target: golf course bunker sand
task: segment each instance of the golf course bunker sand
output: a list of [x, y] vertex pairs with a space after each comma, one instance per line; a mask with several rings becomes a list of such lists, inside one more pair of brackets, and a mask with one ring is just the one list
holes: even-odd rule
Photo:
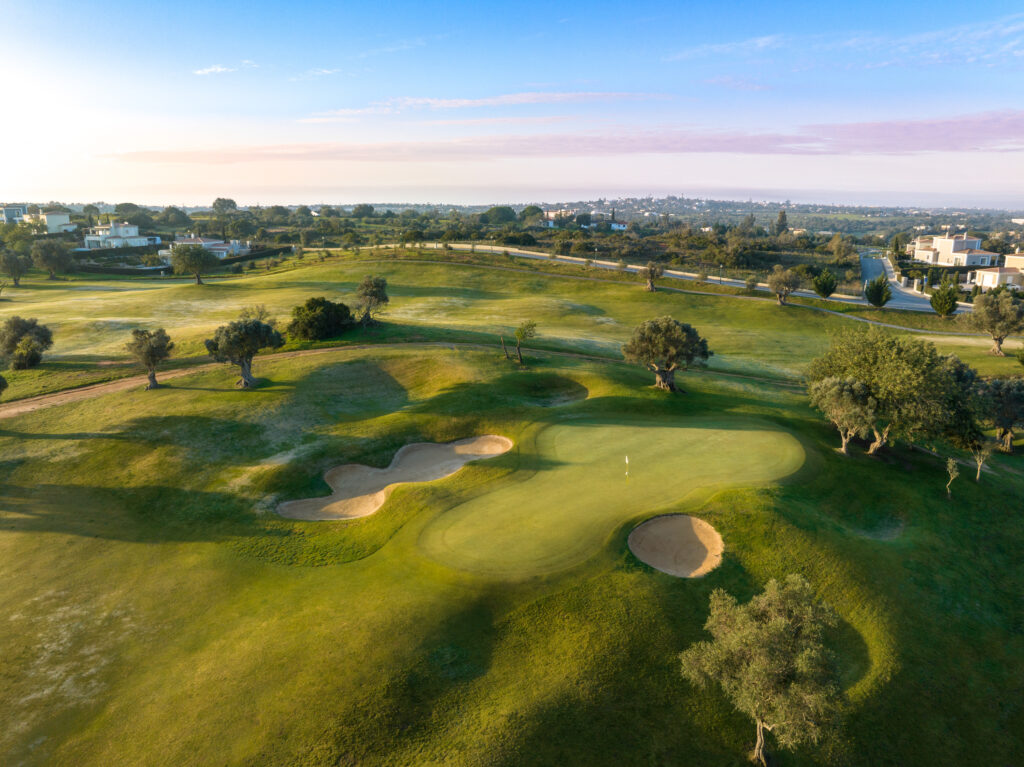
[[324, 478], [333, 491], [332, 496], [284, 502], [279, 505], [277, 511], [281, 516], [303, 520], [333, 520], [359, 518], [373, 514], [382, 506], [393, 489], [399, 484], [435, 481], [450, 476], [472, 461], [494, 457], [509, 451], [514, 444], [508, 438], [496, 435], [485, 435], [444, 444], [430, 443], [413, 443], [400, 448], [388, 468], [382, 469], [359, 464], [345, 464], [326, 471]]
[[721, 536], [711, 525], [701, 519], [681, 514], [657, 516], [635, 527], [628, 537], [629, 548], [638, 559], [655, 569], [673, 576], [693, 578], [702, 576], [720, 564], [723, 547]]

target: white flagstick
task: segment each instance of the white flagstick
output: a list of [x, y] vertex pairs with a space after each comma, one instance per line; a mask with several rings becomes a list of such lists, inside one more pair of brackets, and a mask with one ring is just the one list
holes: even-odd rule
[[625, 476], [628, 477], [629, 475], [629, 461], [628, 454], [625, 458], [626, 469]]

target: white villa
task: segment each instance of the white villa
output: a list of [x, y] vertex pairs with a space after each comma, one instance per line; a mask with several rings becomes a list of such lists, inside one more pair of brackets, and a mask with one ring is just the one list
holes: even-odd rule
[[170, 243], [170, 248], [158, 251], [160, 256], [169, 257], [177, 246], [198, 245], [210, 251], [222, 259], [231, 256], [246, 255], [251, 251], [250, 243], [243, 243], [238, 240], [225, 241], [220, 239], [200, 237], [193, 234], [189, 234], [183, 237], [179, 237]]
[[1018, 249], [1017, 253], [1005, 255], [1005, 265], [1001, 267], [993, 267], [985, 269], [980, 269], [968, 275], [968, 281], [978, 285], [983, 291], [1002, 286], [1006, 286], [1013, 289], [1019, 289], [1024, 287], [1024, 255]]
[[916, 260], [939, 266], [968, 266], [991, 267], [998, 263], [999, 255], [981, 249], [981, 239], [962, 234], [948, 236], [934, 236], [918, 237], [906, 248], [906, 252]]
[[70, 214], [59, 212], [53, 212], [49, 213], [25, 214], [22, 221], [29, 223], [40, 223], [45, 224], [48, 234], [73, 232], [77, 229], [77, 225], [70, 222]]
[[15, 205], [5, 205], [0, 208], [0, 223], [5, 224], [13, 224], [20, 223], [27, 214], [27, 206]]
[[161, 238], [157, 236], [140, 236], [138, 226], [123, 222], [121, 223], [112, 223], [91, 228], [87, 232], [84, 238], [84, 250], [98, 249], [145, 246], [161, 243]]

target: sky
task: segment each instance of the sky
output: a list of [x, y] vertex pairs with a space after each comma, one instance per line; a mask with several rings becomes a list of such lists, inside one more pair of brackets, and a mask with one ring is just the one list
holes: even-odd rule
[[655, 195], [1024, 209], [1024, 12], [1017, 2], [692, 2], [652, 3], [268, 2], [264, 0], [165, 3], [0, 0], [0, 67], [7, 85], [0, 122], [0, 201], [133, 202], [148, 204], [207, 204], [220, 195], [247, 204], [394, 202], [447, 203], [517, 203]]

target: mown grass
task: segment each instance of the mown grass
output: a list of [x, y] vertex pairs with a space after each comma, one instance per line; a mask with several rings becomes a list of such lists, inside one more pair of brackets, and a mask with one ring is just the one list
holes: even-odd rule
[[[496, 343], [525, 318], [537, 320], [541, 336], [530, 343], [542, 348], [618, 357], [620, 346], [638, 322], [667, 313], [700, 329], [715, 352], [710, 364], [714, 370], [783, 379], [798, 379], [809, 361], [827, 347], [829, 334], [849, 324], [849, 320], [796, 306], [778, 307], [769, 298], [662, 290], [649, 295], [632, 276], [617, 275], [627, 282], [615, 282], [615, 273], [544, 261], [430, 251], [423, 253], [432, 260], [450, 258], [451, 263], [419, 263], [415, 252], [393, 256], [355, 255], [334, 256], [321, 263], [313, 257], [238, 277], [212, 279], [201, 287], [181, 278], [158, 280], [82, 280], [27, 282], [0, 305], [0, 319], [14, 314], [35, 317], [55, 330], [55, 345], [39, 369], [4, 373], [10, 382], [9, 400], [139, 373], [125, 356], [124, 343], [132, 327], [166, 328], [177, 344], [171, 367], [208, 362], [202, 342], [217, 326], [235, 318], [243, 307], [262, 303], [284, 323], [292, 307], [317, 294], [352, 303], [356, 284], [369, 271], [387, 277], [392, 299], [384, 316], [387, 327], [349, 332], [329, 344], [424, 340]], [[1015, 359], [988, 356], [988, 342], [981, 338], [932, 335], [940, 350], [959, 354], [986, 375], [1013, 375], [1020, 369]], [[911, 312], [871, 312], [835, 302], [801, 301], [900, 325], [915, 320], [923, 328], [949, 327], [940, 320]], [[704, 284], [699, 290], [737, 293], [733, 288]], [[291, 341], [284, 351], [313, 346]]]
[[[1, 762], [17, 764], [292, 764], [301, 765], [744, 764], [753, 729], [715, 690], [696, 691], [679, 677], [675, 654], [702, 635], [709, 592], [721, 586], [745, 600], [770, 578], [800, 571], [843, 618], [834, 637], [849, 702], [848, 727], [829, 751], [781, 752], [780, 764], [1009, 764], [1015, 762], [1024, 729], [1019, 692], [1024, 682], [1019, 458], [999, 456], [979, 486], [962, 477], [948, 502], [941, 461], [897, 447], [881, 460], [836, 455], [834, 435], [788, 390], [749, 382], [683, 375], [689, 394], [673, 398], [650, 389], [646, 372], [584, 360], [535, 358], [523, 372], [489, 352], [380, 348], [260, 362], [261, 388], [238, 392], [226, 368], [180, 378], [156, 392], [126, 392], [10, 418], [0, 424], [0, 604], [8, 629], [0, 634]], [[681, 427], [695, 418], [757, 420], [800, 440], [808, 460], [795, 475], [764, 487], [727, 489], [677, 505], [710, 520], [726, 541], [723, 565], [701, 580], [679, 580], [653, 571], [633, 559], [624, 543], [632, 522], [623, 521], [586, 562], [536, 579], [508, 581], [451, 569], [421, 554], [422, 531], [445, 513], [538, 466], [529, 436], [541, 425], [580, 419], [627, 423], [646, 418]], [[413, 440], [443, 441], [486, 432], [509, 434], [517, 449], [436, 483], [399, 488], [376, 516], [344, 523], [295, 523], [267, 513], [277, 499], [323, 493], [322, 470], [347, 460], [385, 466], [399, 446]]]

